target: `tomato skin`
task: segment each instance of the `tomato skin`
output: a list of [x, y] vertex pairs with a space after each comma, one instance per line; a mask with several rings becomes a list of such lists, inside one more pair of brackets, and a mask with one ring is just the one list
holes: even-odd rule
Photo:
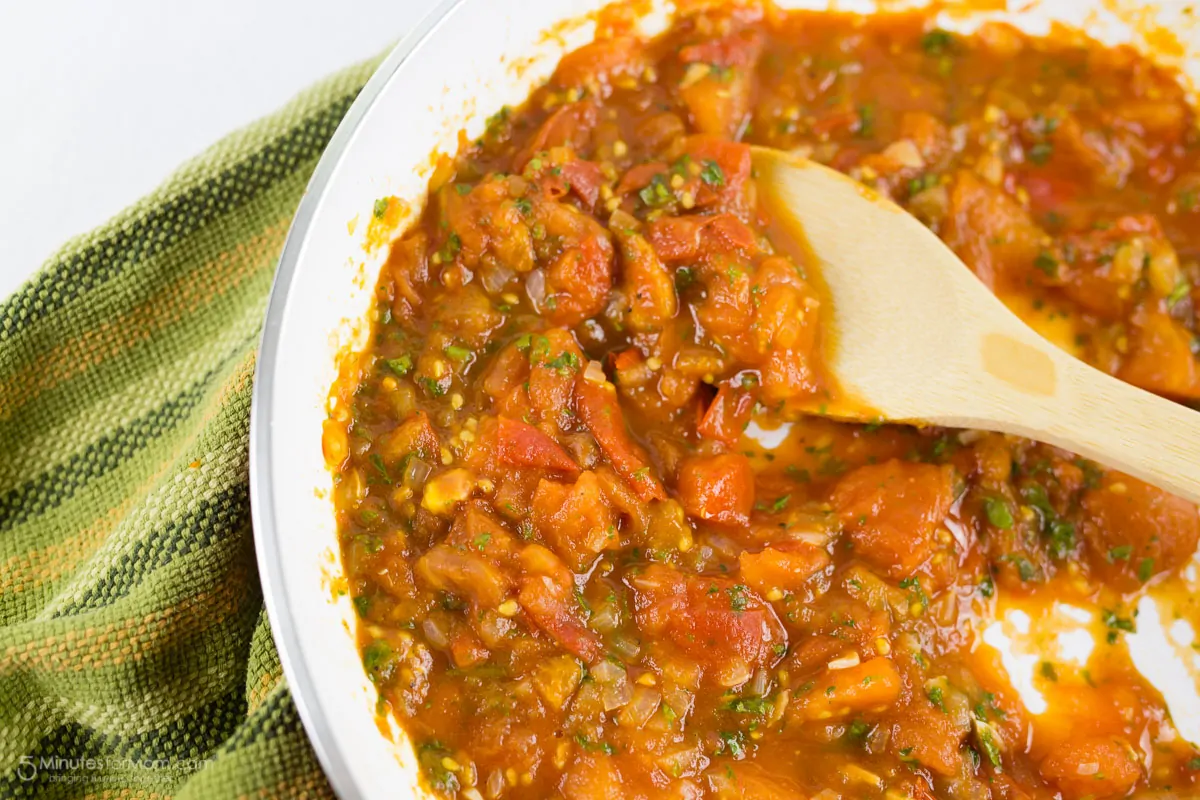
[[699, 215], [683, 217], [663, 217], [646, 226], [646, 236], [658, 254], [665, 262], [673, 264], [699, 261], [706, 256], [737, 253], [752, 253], [758, 248], [753, 232], [735, 214], [723, 214]]
[[500, 460], [511, 465], [541, 468], [574, 476], [579, 474], [580, 469], [561, 446], [550, 437], [538, 429], [531, 425], [501, 416], [498, 423], [497, 453]]
[[677, 486], [684, 509], [689, 515], [703, 520], [731, 525], [745, 525], [754, 506], [754, 474], [748, 458], [739, 454], [723, 454], [718, 456], [689, 458], [681, 461]]
[[907, 462], [894, 459], [882, 464], [864, 466], [844, 476], [836, 488], [831, 502], [838, 514], [858, 556], [894, 578], [910, 577], [922, 563], [932, 555], [934, 548], [933, 533], [946, 517], [953, 500], [953, 471], [951, 467]]
[[661, 483], [654, 474], [645, 452], [630, 439], [614, 387], [607, 381], [602, 384], [594, 382], [581, 375], [575, 383], [575, 397], [580, 417], [615, 470], [643, 502], [666, 499], [667, 495]]

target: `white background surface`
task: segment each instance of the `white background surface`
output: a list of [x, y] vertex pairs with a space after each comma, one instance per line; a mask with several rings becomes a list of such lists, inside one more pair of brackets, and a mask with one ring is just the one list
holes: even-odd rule
[[0, 0], [0, 299], [8, 295], [66, 240], [99, 224], [152, 189], [178, 165], [237, 128], [277, 108], [303, 88], [332, 71], [383, 50], [402, 35], [435, 4], [436, 0], [64, 0], [55, 2]]

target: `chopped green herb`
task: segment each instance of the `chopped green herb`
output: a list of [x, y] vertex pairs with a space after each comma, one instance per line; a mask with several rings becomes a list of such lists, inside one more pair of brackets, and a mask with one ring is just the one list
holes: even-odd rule
[[873, 103], [869, 103], [863, 105], [858, 108], [858, 133], [861, 137], [868, 138], [874, 134], [874, 127], [876, 119], [876, 110]]
[[730, 599], [730, 606], [733, 611], [738, 612], [742, 612], [747, 608], [746, 586], [738, 584], [727, 589]]
[[1007, 530], [1015, 523], [1007, 501], [1002, 497], [989, 496], [984, 501], [985, 514], [990, 524], [1000, 529]]
[[369, 461], [384, 484], [391, 484], [392, 480], [382, 457], [379, 453], [372, 453], [369, 457]]
[[393, 653], [391, 646], [385, 640], [377, 639], [365, 647], [362, 654], [364, 667], [369, 671], [374, 671], [378, 670], [384, 666], [391, 660]]
[[1048, 276], [1053, 278], [1057, 276], [1058, 272], [1058, 261], [1050, 252], [1042, 250], [1038, 254], [1034, 260], [1034, 266]]
[[1056, 668], [1054, 664], [1048, 661], [1041, 662], [1039, 670], [1041, 675], [1048, 680], [1056, 682], [1058, 680], [1058, 676]]
[[1053, 152], [1053, 145], [1049, 142], [1038, 142], [1029, 148], [1027, 154], [1029, 161], [1039, 166], [1046, 164], [1049, 160]]
[[413, 369], [413, 361], [410, 355], [405, 354], [397, 358], [387, 360], [386, 364], [393, 372], [402, 377], [408, 374]]
[[676, 270], [674, 280], [676, 289], [681, 292], [694, 283], [695, 279], [695, 274], [692, 268], [686, 267], [681, 267]]
[[456, 361], [461, 362], [468, 360], [472, 356], [472, 351], [463, 347], [455, 345], [448, 345], [443, 348], [443, 351], [447, 356]]
[[390, 198], [386, 197], [375, 200], [373, 207], [373, 216], [377, 219], [382, 219], [386, 214], [390, 204]]
[[718, 163], [712, 160], [704, 160], [702, 164], [700, 175], [702, 181], [709, 186], [718, 187], [724, 186], [726, 181], [723, 171]]
[[1172, 308], [1191, 293], [1191, 285], [1185, 280], [1181, 280], [1166, 299], [1168, 309]]
[[985, 575], [981, 581], [979, 586], [980, 594], [986, 598], [990, 598], [994, 596], [995, 592], [995, 587], [994, 580], [991, 575]]
[[867, 723], [860, 719], [855, 719], [847, 728], [847, 736], [852, 740], [859, 742], [864, 742], [870, 732], [871, 728]]
[[757, 715], [767, 714], [773, 710], [775, 704], [761, 697], [749, 697], [747, 698], [737, 698], [727, 703], [724, 707], [727, 710], [742, 714]]
[[1109, 549], [1106, 558], [1109, 563], [1114, 563], [1117, 561], [1128, 561], [1132, 554], [1133, 549], [1131, 545], [1120, 545]]
[[613, 755], [615, 751], [614, 747], [606, 741], [592, 742], [585, 734], [577, 732], [574, 736], [575, 742], [586, 751], [591, 752], [602, 752], [607, 755]]
[[673, 200], [674, 196], [662, 175], [656, 175], [648, 184], [639, 191], [638, 196], [646, 206], [653, 208], [665, 206]]
[[996, 739], [995, 734], [987, 723], [977, 722], [976, 727], [977, 738], [980, 745], [992, 766], [998, 768], [1001, 766], [1001, 751]]
[[469, 184], [461, 183], [456, 183], [455, 188], [456, 192], [461, 196], [465, 195], [471, 192], [473, 187]]
[[1066, 559], [1075, 549], [1075, 527], [1073, 523], [1062, 520], [1054, 520], [1049, 527], [1049, 546], [1052, 556], [1061, 559]]
[[943, 689], [939, 686], [934, 686], [927, 689], [926, 694], [931, 703], [944, 713], [948, 713], [944, 702], [944, 694]]
[[741, 760], [746, 756], [743, 734], [741, 731], [719, 731], [721, 746], [718, 750], [718, 754], [727, 752], [736, 760]]
[[1154, 558], [1144, 558], [1139, 561], [1137, 574], [1140, 581], [1144, 583], [1151, 579], [1154, 573]]
[[951, 51], [955, 41], [953, 34], [940, 28], [936, 28], [922, 35], [920, 42], [921, 48], [927, 55], [936, 56], [941, 56]]

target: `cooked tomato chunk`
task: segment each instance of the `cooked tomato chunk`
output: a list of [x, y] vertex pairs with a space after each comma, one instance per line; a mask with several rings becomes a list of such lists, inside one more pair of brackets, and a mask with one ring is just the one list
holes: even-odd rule
[[598, 553], [605, 549], [616, 549], [620, 543], [616, 527], [617, 519], [594, 472], [582, 473], [572, 486], [544, 480], [539, 483], [533, 498], [533, 517], [535, 525], [543, 537], [571, 568], [578, 572], [584, 571]]
[[663, 565], [652, 564], [630, 581], [636, 597], [635, 610], [639, 628], [651, 635], [665, 635], [676, 647], [708, 668], [717, 682], [726, 685], [735, 685], [747, 679], [754, 668], [773, 663], [786, 648], [786, 638], [782, 627], [773, 610], [745, 585], [717, 576], [689, 575]]
[[909, 463], [893, 459], [882, 464], [862, 467], [842, 478], [833, 494], [832, 502], [853, 545], [855, 554], [896, 578], [908, 577], [933, 554], [935, 547], [934, 533], [946, 518], [953, 500], [953, 472], [951, 467]]
[[1097, 799], [1123, 797], [1131, 790], [1143, 773], [1128, 743], [1113, 737], [1092, 737], [1065, 743], [1056, 749], [1041, 764], [1041, 774], [1057, 786], [1066, 800]]
[[1134, 589], [1153, 576], [1174, 570], [1191, 558], [1200, 539], [1200, 513], [1194, 505], [1127, 475], [1111, 472], [1104, 475], [1099, 486], [1086, 492], [1081, 499], [1083, 514], [1082, 535], [1089, 548], [1092, 566], [1115, 586], [1122, 589]]
[[749, 460], [744, 456], [737, 454], [724, 454], [710, 457], [697, 457], [685, 459], [679, 466], [678, 489], [685, 511], [689, 514], [700, 519], [734, 525], [747, 523], [754, 504], [754, 475]]

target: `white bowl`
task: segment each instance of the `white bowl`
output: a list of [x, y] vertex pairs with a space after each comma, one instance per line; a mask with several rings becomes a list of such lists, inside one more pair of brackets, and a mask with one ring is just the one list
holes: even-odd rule
[[[482, 131], [485, 118], [505, 104], [519, 105], [535, 85], [548, 78], [561, 54], [590, 40], [595, 27], [587, 22], [565, 25], [604, 5], [602, 0], [444, 0], [390, 55], [366, 85], [332, 139], [311, 180], [282, 254], [267, 314], [254, 389], [250, 462], [254, 531], [265, 602], [289, 687], [315, 750], [335, 791], [343, 798], [421, 796], [412, 747], [393, 724], [392, 738], [382, 736], [375, 716], [376, 692], [364, 674], [352, 633], [355, 621], [350, 601], [333, 590], [341, 575], [330, 489], [332, 479], [321, 454], [321, 427], [340, 349], [363, 345], [372, 291], [385, 253], [364, 251], [363, 234], [375, 198], [395, 195], [419, 212], [435, 151], [454, 153], [459, 129], [474, 137]], [[1107, 0], [1049, 0], [1011, 19], [1032, 32], [1044, 32], [1051, 18], [1080, 26], [1105, 41], [1138, 41], [1140, 34], [1106, 11]], [[1159, 8], [1161, 22], [1183, 32], [1183, 4], [1165, 0]], [[1200, 66], [1200, 39], [1191, 36], [1186, 57], [1176, 60], [1194, 76]], [[661, 28], [664, 3], [655, 2], [656, 11], [645, 18], [648, 32]], [[839, 2], [840, 10], [872, 10], [871, 2]], [[826, 2], [780, 2], [782, 6], [824, 7]], [[945, 21], [950, 28], [968, 25], [980, 17]]]

